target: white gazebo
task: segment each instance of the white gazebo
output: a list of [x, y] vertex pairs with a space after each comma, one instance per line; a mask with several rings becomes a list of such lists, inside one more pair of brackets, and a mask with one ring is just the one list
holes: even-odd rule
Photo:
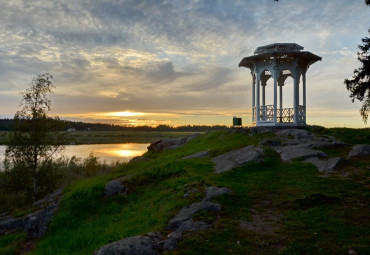
[[[252, 121], [254, 126], [302, 126], [306, 125], [306, 72], [309, 66], [322, 58], [308, 51], [302, 51], [303, 47], [295, 43], [276, 43], [256, 48], [253, 56], [243, 58], [239, 65], [250, 69], [253, 78], [252, 95]], [[283, 108], [283, 88], [285, 81], [288, 77], [292, 77], [293, 81], [293, 108]], [[273, 105], [266, 105], [265, 102], [266, 97], [265, 93], [267, 82], [271, 77], [273, 80]], [[300, 82], [302, 76], [302, 97], [301, 102], [299, 96]], [[279, 107], [278, 104], [278, 93], [279, 95]]]

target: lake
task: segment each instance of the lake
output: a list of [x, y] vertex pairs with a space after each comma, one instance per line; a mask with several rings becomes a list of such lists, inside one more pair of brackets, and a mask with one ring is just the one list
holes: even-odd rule
[[[64, 155], [69, 158], [73, 156], [80, 158], [85, 158], [89, 156], [90, 152], [94, 152], [94, 156], [98, 157], [100, 161], [104, 161], [107, 163], [112, 163], [118, 161], [123, 162], [127, 162], [134, 157], [139, 156], [146, 152], [149, 144], [137, 143], [125, 143], [121, 144], [105, 144], [83, 145], [68, 145], [65, 150], [63, 154]], [[0, 162], [3, 162], [6, 146], [0, 146]]]

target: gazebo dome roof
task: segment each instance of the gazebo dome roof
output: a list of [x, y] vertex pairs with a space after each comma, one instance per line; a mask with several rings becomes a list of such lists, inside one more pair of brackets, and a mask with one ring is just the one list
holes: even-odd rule
[[260, 54], [266, 53], [281, 52], [295, 52], [300, 51], [304, 49], [305, 48], [295, 43], [273, 43], [275, 44], [271, 44], [263, 46], [258, 47], [254, 52], [255, 55]]
[[253, 70], [257, 64], [265, 65], [272, 65], [272, 59], [277, 59], [277, 65], [284, 64], [293, 64], [293, 60], [299, 58], [301, 63], [302, 67], [306, 68], [317, 61], [321, 61], [321, 57], [307, 51], [301, 51], [305, 48], [295, 43], [275, 43], [259, 47], [254, 51], [254, 55], [243, 58], [239, 64], [239, 67], [242, 66], [249, 68]]

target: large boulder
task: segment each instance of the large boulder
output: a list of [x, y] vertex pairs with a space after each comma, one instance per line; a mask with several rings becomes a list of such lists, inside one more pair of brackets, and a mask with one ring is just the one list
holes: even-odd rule
[[348, 157], [365, 156], [370, 156], [370, 145], [366, 144], [356, 144], [358, 145], [354, 145], [348, 155]]
[[129, 161], [129, 164], [136, 162], [145, 161], [151, 160], [149, 158], [142, 156], [137, 156], [133, 158]]
[[317, 157], [312, 157], [304, 160], [304, 162], [307, 162], [312, 164], [315, 165], [320, 172], [328, 173], [331, 172], [340, 165], [345, 162], [345, 160], [341, 158], [337, 157], [327, 159], [329, 160], [324, 160], [320, 159]]
[[231, 191], [231, 189], [230, 188], [222, 187], [210, 186], [205, 189], [206, 197], [202, 200], [204, 201], [208, 201], [212, 199], [213, 197], [220, 196], [225, 194], [229, 194]]
[[104, 189], [104, 193], [106, 197], [108, 197], [118, 195], [127, 195], [129, 191], [129, 190], [128, 186], [122, 183], [124, 181], [130, 178], [130, 176], [124, 176], [111, 181], [106, 184]]
[[179, 139], [162, 139], [155, 142], [154, 142], [147, 147], [148, 151], [156, 153], [158, 153], [164, 150], [168, 150], [177, 148], [183, 146], [187, 141], [187, 139], [185, 138], [181, 138]]
[[113, 242], [102, 247], [98, 250], [93, 253], [95, 255], [159, 255], [163, 249], [163, 245], [161, 241], [162, 237], [160, 233], [156, 232], [151, 232], [144, 235], [131, 237], [127, 238], [117, 241]]
[[229, 171], [235, 167], [238, 167], [243, 165], [249, 162], [253, 161], [257, 162], [261, 162], [263, 159], [264, 154], [264, 150], [261, 148], [253, 146], [248, 146], [243, 148], [234, 150], [218, 156], [217, 156], [211, 160], [215, 165], [214, 169], [216, 173], [220, 173], [224, 172]]
[[[210, 212], [217, 212], [221, 210], [221, 205], [216, 203], [206, 201], [202, 201], [202, 202], [195, 203], [181, 209], [179, 213], [172, 219], [170, 221], [167, 227], [170, 230], [176, 230], [181, 229], [182, 231], [186, 230], [190, 230], [197, 231], [199, 227], [197, 223], [193, 223], [191, 217], [196, 213], [203, 210], [206, 210]], [[193, 225], [196, 229], [189, 229], [189, 225]], [[203, 222], [200, 225], [204, 226]], [[184, 224], [184, 226], [181, 225]]]
[[148, 151], [156, 153], [158, 153], [165, 150], [169, 150], [178, 148], [193, 140], [199, 136], [201, 135], [199, 133], [195, 133], [187, 137], [180, 138], [174, 139], [176, 138], [167, 138], [156, 141], [152, 143], [147, 147]]
[[327, 154], [323, 152], [315, 150], [313, 150], [309, 148], [310, 144], [306, 144], [290, 145], [284, 147], [274, 148], [279, 154], [280, 152], [281, 159], [286, 162], [288, 162], [294, 159], [299, 158], [305, 159], [313, 157], [327, 157]]
[[58, 207], [59, 203], [56, 203], [56, 204], [49, 206], [45, 208], [32, 213], [28, 215], [24, 218], [24, 230], [27, 234], [30, 237], [34, 238], [38, 238], [42, 236], [47, 230], [49, 223], [51, 222]]

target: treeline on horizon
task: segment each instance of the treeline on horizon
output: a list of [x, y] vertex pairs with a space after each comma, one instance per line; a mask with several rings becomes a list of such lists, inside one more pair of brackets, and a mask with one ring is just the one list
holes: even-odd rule
[[[147, 126], [146, 125], [142, 126], [126, 126], [110, 124], [100, 123], [92, 123], [78, 122], [63, 120], [59, 120], [61, 123], [63, 128], [59, 131], [66, 131], [69, 129], [75, 129], [75, 131], [180, 131], [184, 132], [189, 131], [200, 131], [221, 130], [229, 127], [225, 125], [211, 125], [213, 126], [205, 125], [186, 125], [174, 127], [169, 125]], [[13, 119], [0, 119], [0, 131], [11, 131], [14, 121]]]

